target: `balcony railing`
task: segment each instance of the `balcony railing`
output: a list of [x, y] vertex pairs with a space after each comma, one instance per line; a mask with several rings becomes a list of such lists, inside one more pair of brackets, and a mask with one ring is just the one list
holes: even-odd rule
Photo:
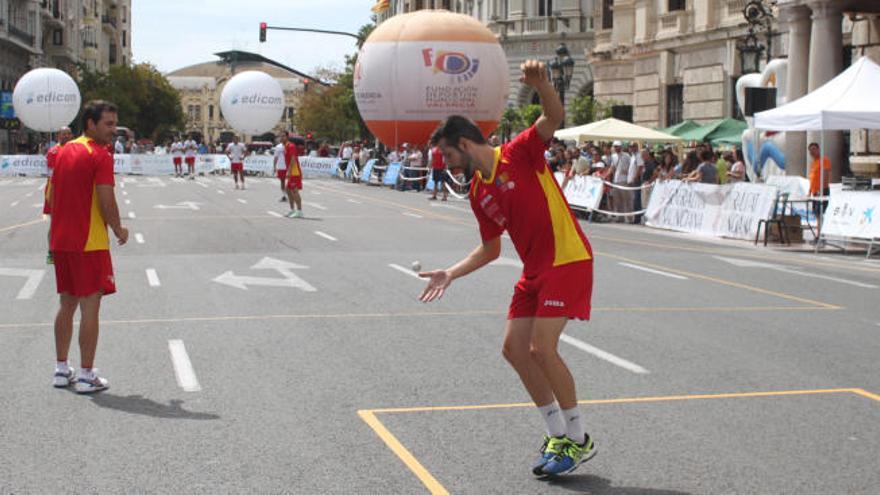
[[674, 11], [660, 16], [660, 28], [658, 32], [658, 37], [670, 36], [674, 36], [682, 34], [685, 32], [687, 25], [687, 15], [685, 11]]
[[86, 48], [92, 48], [97, 49], [98, 45], [96, 41], [90, 41], [84, 40], [83, 43], [83, 47]]
[[20, 28], [10, 24], [8, 27], [8, 31], [11, 37], [15, 38], [29, 46], [33, 46], [35, 41], [35, 36]]
[[118, 26], [117, 25], [115, 17], [111, 16], [107, 14], [103, 14], [101, 18], [104, 25], [109, 25], [113, 27], [114, 29]]
[[553, 26], [551, 21], [554, 19], [547, 17], [537, 17], [533, 18], [528, 18], [524, 20], [524, 24], [523, 33], [527, 34], [532, 33], [550, 33]]

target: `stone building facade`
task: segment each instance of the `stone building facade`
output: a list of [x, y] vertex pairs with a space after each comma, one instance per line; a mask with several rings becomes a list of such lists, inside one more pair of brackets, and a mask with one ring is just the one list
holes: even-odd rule
[[[187, 134], [197, 136], [198, 140], [204, 140], [208, 142], [229, 141], [235, 132], [223, 118], [220, 109], [220, 97], [225, 83], [239, 71], [253, 70], [264, 72], [276, 79], [281, 84], [285, 97], [285, 110], [282, 118], [272, 133], [295, 131], [292, 123], [299, 100], [308, 87], [321, 83], [307, 75], [256, 54], [239, 51], [216, 53], [221, 59], [217, 61], [201, 63], [179, 69], [166, 74], [169, 83], [181, 93], [181, 104], [186, 120], [185, 130]], [[242, 136], [244, 142], [249, 142], [259, 138], [259, 136]]]

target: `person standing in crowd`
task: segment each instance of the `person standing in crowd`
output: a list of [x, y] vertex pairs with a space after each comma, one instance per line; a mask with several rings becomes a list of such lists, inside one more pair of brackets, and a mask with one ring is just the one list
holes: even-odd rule
[[[415, 145], [412, 149], [407, 158], [408, 162], [408, 167], [414, 170], [407, 170], [410, 179], [423, 178], [425, 174], [423, 170], [416, 170], [424, 168], [423, 166], [424, 156], [419, 146]], [[420, 192], [422, 188], [422, 180], [415, 180], [411, 181], [406, 181], [405, 187], [414, 188], [415, 190]]]
[[[812, 204], [815, 217], [820, 221], [827, 207], [830, 190], [831, 162], [827, 156], [822, 156], [819, 144], [814, 142], [809, 144], [808, 149], [812, 162], [809, 170], [810, 196], [814, 199]], [[820, 172], [820, 160], [822, 169]], [[820, 185], [820, 175], [821, 177], [821, 188]]]
[[447, 172], [445, 163], [442, 152], [438, 146], [434, 145], [431, 149], [430, 153], [430, 157], [432, 173], [432, 180], [434, 185], [433, 194], [429, 199], [432, 200], [437, 200], [438, 189], [442, 189], [443, 193], [442, 201], [447, 201], [448, 196], [448, 192], [446, 188], [447, 178]]
[[474, 174], [469, 195], [472, 209], [479, 225], [481, 244], [466, 257], [447, 269], [422, 272], [418, 276], [430, 279], [420, 298], [424, 303], [440, 299], [453, 281], [485, 266], [501, 254], [501, 234], [507, 231], [524, 265], [522, 277], [516, 285], [509, 310], [502, 353], [516, 371], [545, 422], [546, 430], [540, 458], [532, 467], [533, 474], [543, 477], [571, 472], [596, 454], [594, 442], [585, 431], [578, 408], [575, 381], [558, 351], [559, 337], [570, 319], [588, 320], [590, 316], [593, 273], [593, 256], [591, 248], [543, 157], [544, 150], [564, 118], [564, 109], [542, 63], [532, 59], [522, 64], [522, 82], [537, 89], [544, 112], [532, 126], [521, 133], [510, 143], [494, 148], [488, 144], [479, 128], [470, 120], [461, 116], [448, 117], [433, 134], [431, 142], [442, 150], [447, 165], [454, 168], [461, 167]]
[[123, 140], [122, 136], [118, 136], [116, 139], [114, 147], [114, 152], [117, 154], [121, 154], [125, 153], [125, 144]]
[[717, 159], [715, 163], [718, 176], [718, 182], [722, 185], [727, 184], [729, 176], [728, 173], [729, 169], [728, 165], [727, 156], [730, 153], [723, 153], [719, 151], [716, 153]]
[[725, 154], [725, 159], [727, 162], [732, 164], [727, 172], [728, 183], [733, 184], [745, 181], [746, 171], [741, 150], [737, 148], [733, 153], [729, 152]]
[[662, 163], [658, 169], [656, 179], [660, 181], [670, 180], [675, 178], [676, 170], [679, 166], [678, 158], [670, 148], [663, 151]]
[[188, 173], [190, 180], [195, 180], [195, 162], [198, 149], [198, 145], [194, 139], [190, 136], [183, 144], [185, 158], [184, 160], [187, 166]]
[[[631, 157], [623, 150], [622, 141], [614, 141], [613, 146], [614, 153], [611, 156], [611, 166], [613, 169], [613, 178], [612, 183], [616, 186], [626, 187], [628, 182], [629, 175], [632, 164]], [[612, 187], [613, 206], [615, 212], [621, 215], [615, 217], [615, 222], [622, 222], [626, 221], [626, 215], [632, 211], [632, 202], [633, 196], [631, 191], [623, 189], [619, 187]]]
[[170, 148], [171, 153], [176, 177], [181, 177], [182, 175], [183, 151], [184, 153], [183, 143], [179, 139], [175, 139]]
[[322, 142], [318, 150], [317, 156], [320, 157], [325, 158], [330, 156], [330, 150], [329, 146], [325, 140], [324, 142]]
[[[58, 130], [56, 134], [55, 143], [46, 153], [47, 167], [47, 181], [44, 187], [44, 198], [43, 215], [51, 215], [50, 201], [52, 189], [51, 181], [57, 157], [64, 145], [71, 140], [73, 136], [70, 128], [66, 126]], [[47, 250], [46, 264], [53, 264], [53, 257], [51, 249]], [[49, 243], [51, 243], [51, 222], [50, 227], [47, 237]]]
[[708, 149], [704, 149], [700, 157], [702, 162], [699, 165], [695, 171], [694, 171], [683, 180], [686, 182], [697, 182], [707, 184], [718, 184], [718, 174], [717, 169], [714, 163], [714, 153]]
[[287, 173], [287, 164], [288, 162], [285, 157], [287, 146], [290, 142], [287, 132], [283, 132], [278, 135], [278, 143], [273, 150], [273, 169], [275, 174], [279, 180], [282, 193], [282, 197], [278, 200], [282, 202], [288, 201], [288, 197], [286, 185]]
[[[54, 256], [57, 291], [60, 296], [60, 305], [55, 321], [56, 363], [53, 381], [55, 387], [64, 388], [73, 384], [77, 393], [90, 393], [108, 389], [108, 381], [99, 375], [94, 363], [99, 333], [99, 316], [102, 297], [116, 292], [107, 228], [112, 230], [119, 245], [125, 244], [129, 236], [128, 230], [122, 226], [114, 192], [113, 157], [106, 151], [116, 133], [117, 109], [111, 102], [98, 100], [87, 103], [80, 114], [84, 135], [68, 143], [59, 151], [52, 179], [53, 184], [50, 205], [52, 211], [51, 234], [51, 250]], [[80, 311], [79, 343], [81, 355], [80, 369], [74, 384], [74, 370], [67, 362], [73, 329], [73, 318], [78, 307]]]
[[[235, 189], [245, 189], [243, 162], [248, 153], [247, 147], [242, 143], [240, 143], [238, 135], [233, 135], [233, 142], [228, 144], [225, 151], [231, 162], [231, 172], [233, 176], [235, 184]], [[239, 188], [239, 180], [241, 184]]]

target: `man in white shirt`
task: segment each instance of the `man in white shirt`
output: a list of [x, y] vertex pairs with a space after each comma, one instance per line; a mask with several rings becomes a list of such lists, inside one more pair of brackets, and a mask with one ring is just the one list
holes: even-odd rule
[[198, 149], [197, 143], [191, 138], [185, 141], [182, 146], [183, 146], [185, 157], [185, 162], [188, 168], [188, 173], [192, 181], [195, 177], [195, 160]]
[[114, 150], [116, 154], [123, 154], [125, 151], [125, 147], [121, 136], [117, 138], [115, 145]]
[[172, 144], [170, 149], [172, 156], [176, 178], [182, 176], [183, 143], [176, 139]]
[[287, 133], [281, 133], [278, 138], [278, 144], [273, 149], [273, 153], [274, 157], [273, 162], [273, 169], [280, 182], [280, 185], [283, 195], [279, 200], [279, 202], [283, 202], [288, 201], [287, 192], [285, 185], [287, 173], [287, 165], [285, 161], [285, 142], [284, 137]]
[[[235, 189], [245, 189], [243, 169], [243, 163], [244, 159], [248, 153], [246, 146], [242, 143], [240, 143], [238, 135], [233, 136], [233, 142], [228, 144], [226, 149], [226, 153], [230, 160], [231, 164], [231, 170], [235, 183]], [[241, 186], [239, 188], [239, 181], [241, 182]]]
[[[418, 146], [414, 146], [412, 152], [407, 157], [408, 163], [408, 167], [415, 169], [418, 168], [423, 168], [423, 154], [421, 150]], [[409, 170], [408, 177], [413, 178], [424, 177], [426, 174], [421, 170]], [[407, 181], [407, 186], [411, 186], [420, 192], [422, 188], [422, 181]]]
[[[613, 144], [613, 153], [610, 158], [613, 169], [613, 184], [625, 187], [627, 186], [632, 165], [632, 160], [629, 154], [622, 150], [622, 143], [616, 140]], [[632, 191], [621, 189], [615, 186], [612, 190], [612, 195], [614, 207], [614, 211], [618, 213], [630, 213], [632, 210], [633, 196]], [[624, 216], [615, 217], [615, 221], [620, 222], [625, 220]]]

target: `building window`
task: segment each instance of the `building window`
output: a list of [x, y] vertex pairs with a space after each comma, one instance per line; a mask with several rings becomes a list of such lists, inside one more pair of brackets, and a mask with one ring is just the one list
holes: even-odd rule
[[214, 107], [213, 105], [209, 105], [208, 108], [208, 119], [211, 121], [213, 121], [214, 117]]
[[667, 85], [666, 114], [666, 126], [668, 127], [679, 123], [683, 121], [683, 85], [680, 84]]
[[602, 0], [602, 29], [613, 29], [613, 13], [612, 9], [614, 0]]
[[668, 0], [668, 12], [679, 11], [686, 10], [686, 0]]
[[195, 113], [194, 112], [194, 117], [196, 121], [201, 121], [201, 105], [195, 105], [194, 109]]
[[288, 107], [287, 110], [287, 116], [288, 120], [292, 120], [294, 118], [294, 114], [295, 112], [294, 107]]
[[127, 32], [124, 30], [123, 30], [121, 38], [121, 42], [123, 47], [126, 47], [127, 45]]
[[53, 43], [55, 46], [59, 46], [63, 45], [63, 31], [59, 29], [57, 29], [53, 31]]
[[552, 0], [538, 0], [538, 16], [543, 17], [551, 17], [553, 9], [552, 6]]

